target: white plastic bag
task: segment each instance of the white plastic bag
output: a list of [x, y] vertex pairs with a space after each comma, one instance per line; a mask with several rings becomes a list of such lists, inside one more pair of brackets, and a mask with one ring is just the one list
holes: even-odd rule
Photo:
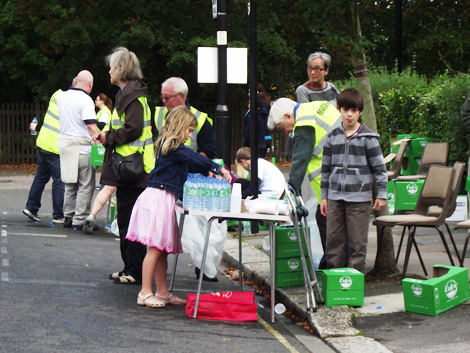
[[111, 224], [110, 229], [109, 227], [109, 232], [113, 233], [116, 237], [120, 237], [118, 224], [117, 221], [117, 217]]
[[[200, 268], [201, 264], [205, 240], [205, 235], [206, 227], [209, 217], [203, 216], [197, 216], [187, 215], [185, 217], [182, 238], [183, 251], [190, 254], [194, 265]], [[211, 228], [209, 242], [204, 271], [207, 277], [214, 278], [217, 274], [217, 267], [221, 260], [227, 234], [227, 226], [226, 221], [219, 223], [216, 221], [211, 222]], [[177, 217], [178, 221], [179, 223], [179, 217]]]

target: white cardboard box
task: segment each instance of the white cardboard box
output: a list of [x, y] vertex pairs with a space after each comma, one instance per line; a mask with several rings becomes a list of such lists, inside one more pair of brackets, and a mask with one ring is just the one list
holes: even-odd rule
[[447, 218], [446, 221], [457, 222], [464, 221], [468, 219], [468, 199], [467, 195], [458, 195], [457, 197], [456, 204], [456, 208], [454, 212], [451, 217]]

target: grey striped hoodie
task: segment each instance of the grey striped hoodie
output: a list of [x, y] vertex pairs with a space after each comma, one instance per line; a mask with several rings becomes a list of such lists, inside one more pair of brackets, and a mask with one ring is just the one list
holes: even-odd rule
[[375, 177], [378, 190], [378, 198], [387, 199], [386, 191], [388, 178], [385, 164], [381, 149], [378, 140], [379, 134], [371, 130], [363, 123], [356, 133], [348, 138], [346, 136], [342, 123], [341, 125], [328, 133], [323, 151], [321, 177], [321, 199], [342, 200], [349, 202], [366, 202], [372, 200], [372, 186]]

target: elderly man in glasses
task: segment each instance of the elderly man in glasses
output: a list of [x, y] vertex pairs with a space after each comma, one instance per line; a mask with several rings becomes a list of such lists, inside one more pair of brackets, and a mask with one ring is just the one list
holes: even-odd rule
[[180, 106], [186, 106], [196, 116], [198, 123], [197, 127], [190, 138], [186, 141], [185, 145], [197, 153], [199, 153], [211, 159], [215, 157], [216, 151], [216, 143], [215, 134], [212, 125], [213, 123], [206, 113], [201, 112], [187, 103], [188, 87], [186, 83], [182, 78], [176, 77], [172, 77], [162, 82], [160, 99], [165, 106], [157, 106], [155, 110], [155, 125], [159, 133], [165, 124], [166, 115], [174, 108]]

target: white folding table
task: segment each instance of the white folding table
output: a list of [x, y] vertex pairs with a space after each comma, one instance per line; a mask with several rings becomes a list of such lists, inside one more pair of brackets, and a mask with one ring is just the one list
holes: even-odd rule
[[[274, 314], [275, 296], [275, 227], [273, 222], [292, 222], [291, 216], [283, 215], [276, 215], [252, 213], [246, 212], [242, 204], [242, 213], [226, 212], [217, 212], [207, 211], [189, 210], [185, 209], [178, 205], [175, 206], [175, 210], [180, 213], [179, 231], [181, 236], [184, 224], [184, 219], [186, 215], [204, 216], [209, 217], [206, 228], [205, 239], [202, 261], [200, 267], [200, 273], [197, 293], [193, 318], [197, 318], [197, 313], [203, 278], [205, 264], [209, 241], [211, 225], [214, 220], [234, 220], [238, 221], [239, 255], [239, 276], [240, 292], [243, 285], [242, 266], [242, 240], [241, 221], [262, 221], [269, 224], [270, 254], [271, 290], [271, 319], [274, 324], [275, 318]], [[177, 258], [175, 258], [170, 285], [170, 289], [172, 288], [177, 264]]]

